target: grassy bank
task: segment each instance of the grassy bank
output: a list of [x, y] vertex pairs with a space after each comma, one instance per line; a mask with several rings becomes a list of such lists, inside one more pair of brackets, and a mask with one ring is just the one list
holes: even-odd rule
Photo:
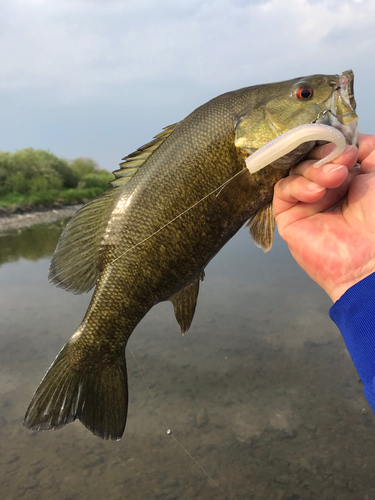
[[98, 196], [111, 187], [107, 182], [114, 177], [110, 172], [99, 168], [93, 160], [86, 158], [80, 158], [70, 161], [58, 157], [47, 151], [28, 148], [12, 153], [0, 151], [0, 208], [13, 211], [23, 207], [47, 208], [49, 207], [81, 203]]

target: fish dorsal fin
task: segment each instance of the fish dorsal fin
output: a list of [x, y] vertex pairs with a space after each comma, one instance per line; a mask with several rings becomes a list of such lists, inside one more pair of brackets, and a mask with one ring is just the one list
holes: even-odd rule
[[246, 225], [249, 227], [251, 237], [254, 241], [254, 243], [266, 253], [272, 248], [274, 232], [275, 230], [275, 218], [274, 218], [272, 201], [257, 212], [255, 216], [248, 221]]
[[138, 170], [155, 150], [164, 142], [167, 137], [169, 137], [176, 127], [177, 123], [164, 128], [162, 132], [155, 136], [152, 141], [139, 148], [134, 152], [123, 158], [124, 162], [120, 163], [120, 169], [114, 171], [115, 179], [109, 182], [115, 187], [122, 187], [129, 182]]
[[51, 262], [49, 272], [49, 281], [60, 287], [78, 294], [86, 293], [95, 285], [100, 273], [100, 246], [105, 229], [121, 190], [111, 189], [99, 197], [94, 199], [82, 207], [69, 222], [61, 236]]
[[193, 319], [196, 307], [199, 290], [199, 282], [204, 279], [204, 272], [202, 272], [200, 276], [194, 281], [185, 287], [169, 299], [172, 303], [174, 307], [174, 310], [177, 321], [181, 329], [183, 336], [189, 329]]

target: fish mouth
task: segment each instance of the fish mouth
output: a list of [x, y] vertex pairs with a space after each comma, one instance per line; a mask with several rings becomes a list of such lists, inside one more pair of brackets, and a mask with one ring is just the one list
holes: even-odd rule
[[320, 112], [317, 117], [312, 123], [319, 123], [333, 126], [342, 132], [346, 140], [347, 144], [353, 145], [357, 145], [357, 123], [358, 117], [356, 113], [356, 104], [354, 96], [354, 74], [352, 70], [348, 70], [339, 75], [331, 82], [334, 89], [330, 97], [325, 103], [326, 109]]
[[341, 115], [344, 117], [348, 116], [355, 112], [356, 106], [354, 95], [354, 74], [352, 70], [348, 70], [343, 73], [339, 78], [339, 84], [335, 91], [338, 90], [340, 96], [347, 112]]

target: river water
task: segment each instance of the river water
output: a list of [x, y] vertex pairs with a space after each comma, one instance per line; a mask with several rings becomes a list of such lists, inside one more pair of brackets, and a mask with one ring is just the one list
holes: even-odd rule
[[253, 245], [246, 229], [241, 230], [207, 267], [193, 324], [187, 335], [181, 336], [170, 303], [158, 304], [138, 325], [129, 343], [135, 357], [127, 350], [130, 401], [128, 421], [124, 437], [120, 442], [105, 442], [94, 436], [77, 421], [56, 432], [33, 433], [22, 426], [23, 416], [33, 393], [49, 365], [79, 324], [90, 300], [90, 296], [76, 296], [47, 284], [49, 260], [63, 226], [63, 222], [0, 234], [0, 500], [32, 499], [43, 500], [226, 500], [288, 500], [375, 499], [375, 417], [362, 394], [362, 387], [339, 332], [328, 316], [331, 300], [296, 265], [278, 235], [271, 252], [266, 255]]

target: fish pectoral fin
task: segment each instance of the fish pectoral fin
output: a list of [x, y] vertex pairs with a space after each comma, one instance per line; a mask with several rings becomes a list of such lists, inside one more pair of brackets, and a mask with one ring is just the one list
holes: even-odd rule
[[204, 280], [204, 272], [202, 272], [198, 279], [188, 285], [174, 295], [169, 299], [173, 305], [176, 319], [181, 329], [183, 336], [189, 329], [193, 319], [196, 307], [199, 290], [199, 282]]
[[271, 201], [256, 213], [256, 215], [247, 222], [246, 226], [248, 226], [250, 234], [255, 244], [260, 248], [266, 253], [272, 248], [274, 232], [275, 230], [275, 218], [274, 218], [272, 201]]
[[120, 353], [116, 361], [105, 366], [100, 366], [90, 370], [83, 363], [81, 368], [72, 365], [73, 354], [69, 350], [69, 341], [63, 348], [47, 372], [32, 398], [24, 420], [24, 426], [32, 430], [40, 431], [49, 430], [56, 430], [73, 421], [77, 418], [94, 434], [104, 439], [118, 440], [122, 437], [126, 423], [128, 403], [127, 374], [125, 356], [124, 352]]
[[60, 287], [78, 294], [87, 292], [95, 285], [100, 273], [100, 245], [110, 216], [119, 194], [120, 189], [111, 189], [99, 197], [94, 199], [77, 211], [66, 227], [61, 236], [51, 261], [49, 272], [49, 281]]

